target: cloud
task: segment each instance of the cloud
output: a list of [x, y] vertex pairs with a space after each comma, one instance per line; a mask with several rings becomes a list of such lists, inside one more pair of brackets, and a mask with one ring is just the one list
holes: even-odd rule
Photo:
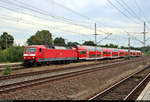
[[[124, 17], [114, 8], [109, 5], [108, 6], [107, 0], [77, 0], [37, 0], [33, 0], [26, 2], [28, 1], [23, 0], [24, 3], [32, 5], [40, 9], [47, 11], [50, 15], [59, 16], [59, 19], [53, 18], [55, 17], [46, 16], [33, 12], [34, 11], [25, 10], [22, 8], [16, 10], [19, 12], [13, 12], [2, 9], [2, 11], [0, 14], [0, 18], [1, 18], [2, 14], [7, 16], [4, 17], [4, 18], [0, 19], [2, 22], [1, 21], [2, 24], [0, 28], [0, 32], [8, 31], [15, 35], [16, 41], [21, 43], [21, 39], [20, 33], [21, 34], [25, 35], [21, 38], [26, 39], [33, 34], [38, 30], [46, 29], [53, 33], [62, 34], [63, 38], [64, 34], [68, 35], [71, 38], [73, 39], [73, 34], [78, 36], [82, 36], [82, 35], [88, 39], [91, 39], [86, 36], [94, 34], [94, 22], [98, 23], [97, 24], [97, 33], [103, 34], [103, 33], [99, 31], [102, 30], [106, 32], [110, 32], [117, 35], [117, 34], [122, 36], [123, 33], [124, 35], [124, 31], [142, 31], [143, 29], [143, 25], [138, 25], [132, 22], [131, 22]], [[54, 3], [53, 1], [57, 2], [81, 14], [82, 15], [89, 16], [87, 17], [92, 18], [92, 21], [88, 20], [88, 19], [63, 8], [62, 8]], [[73, 21], [66, 22], [66, 19], [63, 18], [67, 18], [73, 20]], [[77, 38], [82, 40], [84, 38], [77, 37]], [[84, 25], [85, 27], [82, 27], [78, 25]], [[10, 8], [15, 6], [8, 5], [10, 6]], [[88, 25], [89, 28], [87, 28]], [[70, 35], [71, 35], [72, 33], [72, 37]], [[26, 13], [28, 14], [23, 14]]]
[[48, 27], [53, 29], [53, 31], [59, 31], [57, 30], [67, 31], [69, 29], [71, 31], [78, 31], [84, 34], [88, 34], [89, 31], [91, 31], [87, 28], [82, 27], [77, 25], [72, 25], [72, 23], [68, 24], [70, 23], [65, 23], [57, 21], [49, 21], [41, 19], [39, 19], [35, 17], [27, 15], [20, 13], [12, 12], [8, 15], [11, 16], [13, 18], [15, 18], [13, 22], [12, 20], [9, 21], [3, 20], [17, 28], [27, 29], [31, 28], [30, 29], [38, 28], [36, 27], [41, 28], [45, 27], [48, 28]]

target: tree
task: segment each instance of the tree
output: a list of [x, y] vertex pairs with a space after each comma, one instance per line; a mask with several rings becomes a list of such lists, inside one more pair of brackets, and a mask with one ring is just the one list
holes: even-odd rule
[[143, 47], [137, 49], [140, 50], [145, 54], [148, 55], [150, 55], [150, 46], [147, 46]]
[[71, 46], [72, 48], [72, 46], [81, 45], [77, 42], [69, 42], [68, 41], [67, 46]]
[[107, 48], [109, 48], [109, 45], [107, 44], [104, 46]]
[[8, 32], [3, 32], [3, 33], [0, 37], [0, 48], [3, 49], [9, 48], [9, 47], [13, 45], [14, 41], [14, 40], [13, 36], [7, 33]]
[[121, 46], [120, 48], [123, 49], [128, 49], [128, 47]]
[[37, 31], [35, 35], [31, 36], [27, 41], [27, 44], [30, 45], [50, 45], [48, 44], [52, 45], [52, 34], [47, 30], [43, 30], [41, 31]]
[[118, 48], [118, 45], [115, 45], [111, 43], [108, 45], [110, 48]]
[[103, 45], [99, 45], [100, 47], [113, 48], [118, 48], [118, 45], [116, 45], [111, 43], [109, 44]]
[[82, 44], [85, 45], [95, 46], [95, 43], [92, 41], [86, 41]]
[[56, 39], [55, 37], [54, 44], [54, 45], [61, 46], [65, 46], [66, 44], [65, 43], [65, 39], [61, 37], [57, 37]]

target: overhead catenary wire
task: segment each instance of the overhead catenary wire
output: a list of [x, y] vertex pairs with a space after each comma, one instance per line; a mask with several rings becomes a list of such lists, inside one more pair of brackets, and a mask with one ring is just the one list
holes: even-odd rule
[[53, 1], [53, 3], [71, 12], [77, 15], [79, 15], [79, 16], [84, 18], [88, 20], [94, 24], [96, 23], [100, 25], [104, 25], [103, 26], [105, 25], [97, 20], [94, 20], [87, 16], [79, 13], [76, 11], [68, 7], [64, 6], [64, 5], [59, 3], [54, 0]]
[[[33, 26], [33, 24], [37, 26], [44, 26], [48, 28], [50, 27], [55, 29], [58, 30], [66, 32], [71, 32], [69, 33], [78, 34], [76, 33], [83, 35], [88, 35], [88, 34], [87, 33], [83, 33], [75, 31], [71, 31], [59, 28], [60, 27], [49, 26], [47, 23], [47, 25], [35, 22], [28, 20], [23, 19], [21, 20], [26, 22], [19, 22], [25, 24], [29, 24]], [[2, 16], [1, 14], [0, 16], [2, 19], [3, 19], [12, 21], [18, 23], [17, 18], [13, 17], [12, 19], [12, 17], [7, 15], [8, 16], [4, 15]], [[90, 35], [89, 33], [89, 35], [89, 37]], [[11, 18], [8, 18], [9, 17]]]
[[[82, 17], [90, 21], [91, 22], [93, 23], [91, 24], [95, 24], [96, 21], [98, 23], [96, 24], [103, 25], [102, 23], [96, 20], [94, 20], [89, 17], [79, 13], [78, 12], [67, 7], [59, 3], [54, 0], [53, 1], [53, 3], [67, 10], [72, 12], [73, 13]], [[97, 30], [106, 34], [108, 33], [103, 30]], [[20, 1], [14, 0], [16, 1], [22, 3]], [[24, 5], [28, 5], [26, 4], [22, 2]], [[33, 9], [33, 6], [29, 5], [32, 7]], [[34, 7], [34, 8], [35, 8], [36, 7]]]
[[[126, 11], [134, 18], [136, 18], [139, 22], [143, 24], [143, 22], [147, 21], [147, 19], [143, 20], [142, 20], [136, 12], [123, 0], [118, 1], [118, 0], [115, 1], [120, 5], [122, 5], [120, 6], [126, 10], [124, 11]], [[138, 6], [137, 3], [136, 1], [135, 5], [136, 3], [136, 6]], [[140, 7], [136, 7], [138, 8]], [[149, 28], [148, 26], [147, 28]], [[121, 3], [120, 4], [120, 2], [121, 2]]]
[[[44, 12], [48, 14], [50, 13], [46, 11], [33, 6], [25, 3], [21, 1], [13, 0], [14, 1], [19, 4], [22, 4], [24, 6], [31, 7], [33, 9], [38, 10], [42, 12]], [[81, 23], [85, 23], [85, 21], [79, 22], [75, 20], [69, 19], [65, 17], [60, 17], [59, 15], [59, 19], [62, 18], [72, 22]], [[87, 22], [86, 21], [86, 23], [87, 23]]]
[[[132, 13], [133, 14], [135, 15], [137, 19], [143, 23], [144, 21], [139, 18], [138, 16], [127, 4], [122, 0], [123, 4], [126, 5], [127, 8], [130, 9], [130, 10]], [[129, 17], [116, 6], [109, 0], [107, 0], [109, 3], [110, 4], [115, 8], [126, 17], [129, 19]], [[124, 7], [121, 3], [117, 2], [120, 4], [121, 4], [122, 7]], [[117, 1], [118, 0], [116, 0], [116, 1]], [[126, 10], [126, 9], [125, 8], [125, 10]], [[130, 18], [130, 20], [131, 20], [131, 19]], [[145, 40], [144, 39], [144, 41], [145, 41]], [[129, 12], [129, 11], [128, 11], [128, 12]]]
[[[46, 16], [57, 19], [61, 19], [62, 21], [62, 19], [69, 22], [69, 21], [72, 22], [72, 20], [68, 19], [69, 18], [55, 16], [49, 13], [44, 11], [37, 8], [32, 9], [34, 8], [32, 6], [28, 6], [27, 4], [27, 7], [23, 5], [17, 4], [11, 1], [9, 1], [1, 0], [0, 2], [6, 3], [7, 4], [11, 4], [15, 6], [17, 6], [24, 9], [34, 12], [38, 13], [42, 15]], [[4, 6], [3, 5], [3, 7], [4, 7]], [[31, 7], [33, 8], [30, 8]], [[27, 13], [26, 12], [26, 14], [27, 14]]]
[[[55, 34], [61, 32], [65, 32], [66, 34], [66, 32], [70, 34], [75, 34], [79, 33], [81, 37], [82, 36], [85, 36], [85, 35], [84, 33], [72, 31], [70, 31], [58, 28], [55, 28], [54, 33], [52, 29], [51, 32], [53, 34]], [[30, 22], [19, 22], [23, 24], [27, 24], [30, 25], [28, 24], [33, 25], [33, 24], [36, 25], [40, 25], [38, 23]], [[0, 17], [1, 19], [0, 20], [5, 19], [5, 23], [6, 22], [10, 21], [8, 20], [13, 21], [9, 19], [4, 17], [2, 17], [4, 18]], [[41, 25], [43, 26], [47, 26], [48, 29], [48, 25]], [[87, 35], [87, 33], [86, 36], [89, 36], [91, 35]], [[16, 22], [17, 22], [17, 21], [16, 20]], [[29, 27], [29, 26], [28, 25], [28, 27]]]
[[[15, 12], [13, 9], [6, 7], [0, 5], [0, 7], [7, 9], [11, 11], [14, 11]], [[32, 16], [34, 15], [28, 14], [26, 15]], [[34, 16], [35, 17], [41, 19], [40, 17]], [[85, 27], [88, 29], [86, 26]], [[26, 14], [25, 12], [24, 14]], [[78, 32], [77, 34], [79, 34]], [[82, 27], [83, 27], [83, 26], [82, 25]], [[92, 30], [92, 29], [91, 28], [91, 30]]]
[[145, 14], [138, 3], [137, 2], [136, 0], [135, 0], [135, 4], [138, 9], [142, 14], [142, 18], [143, 16], [147, 22], [148, 21], [146, 16], [145, 15]]
[[[66, 19], [59, 17], [53, 16], [57, 18], [58, 18], [58, 19], [63, 21], [64, 23], [64, 21], [68, 23], [68, 22], [73, 24], [74, 26], [73, 22], [74, 24], [74, 21], [69, 20], [71, 19]], [[39, 8], [35, 9], [34, 10], [33, 12], [39, 13], [35, 11]], [[42, 13], [46, 14], [49, 13], [44, 11], [45, 12]], [[85, 28], [87, 28], [89, 27], [85, 27], [88, 25], [85, 25], [84, 29]], [[80, 25], [82, 28], [84, 25]], [[78, 12], [73, 12], [76, 13], [78, 14]], [[106, 33], [108, 32], [104, 32], [102, 33]], [[34, 9], [31, 7], [30, 7], [30, 8]], [[42, 18], [40, 17], [39, 17], [40, 19]], [[90, 30], [91, 28], [89, 26]], [[18, 0], [13, 0], [16, 1]], [[41, 13], [40, 9], [39, 10]], [[83, 16], [85, 19], [84, 15]], [[32, 11], [31, 9], [30, 11]], [[28, 6], [27, 5], [27, 7], [28, 7]], [[25, 8], [24, 7], [24, 9], [25, 9]], [[43, 15], [44, 14], [42, 14], [42, 15]], [[81, 14], [81, 16], [82, 16], [82, 15]], [[52, 18], [53, 18], [53, 17], [52, 16]], [[77, 22], [75, 22], [75, 23], [76, 23]]]
[[[133, 22], [137, 24], [137, 22], [133, 21], [130, 17], [123, 12], [116, 6], [109, 0], [107, 0], [110, 5], [111, 5], [118, 10], [121, 14], [127, 18], [129, 19], [127, 20], [131, 20], [129, 21]], [[138, 22], [138, 24], [139, 24], [139, 23]]]
[[[24, 7], [22, 8], [27, 9], [29, 8]], [[41, 14], [41, 12], [37, 12], [39, 13]], [[36, 12], [35, 10], [32, 11]], [[107, 35], [107, 32], [103, 32], [106, 33]], [[30, 10], [31, 10], [33, 9], [28, 9]], [[6, 4], [6, 1], [5, 2]], [[8, 2], [7, 1], [7, 3], [8, 3]], [[19, 7], [20, 7], [20, 6], [19, 5]], [[7, 7], [7, 9], [8, 9], [8, 8]], [[9, 9], [10, 9], [10, 8], [9, 7]], [[11, 10], [12, 10], [12, 9], [11, 8]], [[42, 14], [43, 14], [43, 13], [42, 12]], [[45, 15], [45, 14], [44, 13], [44, 15]], [[47, 16], [47, 15], [46, 14], [46, 16]], [[53, 16], [52, 15], [52, 17], [53, 17]], [[55, 17], [54, 16], [54, 18], [55, 18]]]
[[92, 20], [88, 17], [75, 11], [76, 10], [70, 9], [70, 8], [63, 5], [59, 3], [54, 0], [53, 1], [53, 3], [69, 11], [70, 11], [75, 14], [80, 16], [81, 17], [85, 18], [90, 21], [91, 21], [94, 23], [96, 22], [94, 22], [93, 21], [94, 20]]
[[[118, 7], [113, 3], [109, 0], [107, 0], [109, 4], [117, 10], [125, 17], [130, 21], [135, 23], [136, 24], [141, 25], [141, 24], [135, 21], [133, 20], [135, 19], [132, 19], [125, 13]], [[119, 2], [119, 5], [120, 3], [122, 7], [124, 7], [124, 9], [128, 11], [130, 14], [131, 16], [131, 13]], [[133, 18], [133, 15], [132, 16]]]
[[143, 23], [145, 21], [141, 20], [141, 18], [129, 7], [131, 6], [127, 6], [129, 5], [123, 0], [119, 0], [130, 10], [130, 13], [131, 11], [134, 16], [135, 14], [135, 18], [136, 18]]
[[[133, 22], [132, 19], [127, 15], [124, 12], [121, 11], [121, 9], [120, 9], [112, 3], [110, 0], [107, 0], [110, 5], [111, 5], [116, 9], [124, 16], [129, 19], [129, 20]], [[137, 22], [134, 21], [134, 23], [136, 23], [137, 24]], [[138, 23], [139, 24], [139, 23]]]
[[[102, 32], [106, 34], [107, 34], [107, 32], [101, 31]], [[12, 9], [9, 8], [10, 9], [8, 10], [12, 10]], [[8, 8], [5, 7], [7, 10]], [[25, 7], [24, 9], [26, 9]], [[6, 3], [6, 2], [5, 1], [5, 3]], [[3, 7], [2, 6], [2, 8], [3, 8]], [[13, 10], [13, 11], [14, 11], [15, 10]], [[34, 10], [34, 12], [35, 12], [35, 11]], [[39, 12], [38, 11], [38, 13], [39, 13]], [[40, 12], [40, 14], [41, 14], [41, 13]]]
[[[144, 12], [141, 7], [136, 0], [135, 0], [135, 4], [138, 9], [142, 14], [142, 18], [143, 16], [145, 20], [148, 24], [149, 26], [150, 24], [148, 23], [150, 23]], [[149, 29], [150, 29], [147, 25], [146, 27]]]
[[[137, 18], [137, 16], [131, 12], [131, 10], [128, 10], [129, 7], [125, 5], [121, 4], [125, 2], [122, 2], [123, 0], [118, 1], [118, 0], [115, 0], [124, 10], [127, 11], [128, 14], [134, 18]], [[140, 23], [141, 21], [139, 21], [139, 18], [137, 19]], [[122, 2], [122, 3], [121, 2]], [[127, 8], [126, 8], [127, 7]], [[133, 20], [134, 20], [134, 19]], [[136, 22], [136, 21], [135, 22]]]
[[[20, 1], [14, 0], [19, 3], [19, 5], [13, 2], [10, 1], [6, 1], [5, 0], [1, 2], [9, 3], [9, 2], [14, 5], [17, 6], [24, 8], [24, 9], [27, 9], [37, 13], [36, 12], [42, 14], [42, 15], [50, 16], [56, 19], [62, 19], [68, 22], [70, 22], [71, 24], [78, 25], [78, 26], [87, 27], [87, 26], [84, 25], [84, 26], [79, 24], [75, 24], [75, 23], [73, 23], [74, 21], [65, 17], [57, 17], [57, 16], [53, 16], [53, 15], [48, 14], [48, 12], [45, 11], [32, 6], [31, 5], [28, 5], [24, 3], [19, 1]], [[100, 32], [104, 33], [104, 34], [107, 34], [108, 33], [102, 30], [98, 30]], [[21, 3], [24, 4], [24, 5], [20, 5]], [[26, 5], [25, 7], [24, 5]], [[90, 29], [92, 29], [91, 27]], [[26, 6], [28, 6], [26, 7]], [[29, 7], [31, 7], [29, 8]], [[75, 12], [75, 11], [74, 12]], [[89, 28], [89, 27], [88, 27]]]

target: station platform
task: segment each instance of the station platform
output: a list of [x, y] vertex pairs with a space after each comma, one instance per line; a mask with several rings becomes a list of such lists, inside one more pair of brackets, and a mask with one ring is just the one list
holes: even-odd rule
[[150, 100], [150, 82], [149, 82], [142, 92], [137, 99], [138, 100]]

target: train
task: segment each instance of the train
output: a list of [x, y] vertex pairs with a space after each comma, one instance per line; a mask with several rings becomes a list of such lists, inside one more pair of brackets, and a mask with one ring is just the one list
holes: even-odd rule
[[[109, 58], [109, 59], [125, 57], [129, 55], [129, 53], [127, 49], [108, 48], [98, 47], [92, 46], [78, 45], [71, 47], [57, 46], [49, 47], [45, 45], [29, 45], [31, 46], [27, 46], [24, 48], [23, 57], [23, 65], [25, 66], [29, 65], [30, 66], [34, 65], [49, 64], [52, 62], [65, 63], [76, 62], [80, 61], [97, 60]], [[130, 56], [142, 56], [142, 52], [138, 50], [130, 50]]]

